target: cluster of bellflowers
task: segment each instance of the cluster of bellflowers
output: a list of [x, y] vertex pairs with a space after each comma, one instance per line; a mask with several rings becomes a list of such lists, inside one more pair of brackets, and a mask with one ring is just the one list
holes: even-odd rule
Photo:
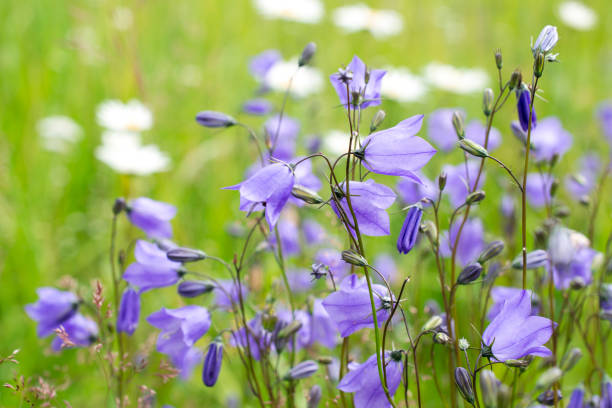
[[[593, 152], [585, 156], [576, 172], [565, 177], [565, 196], [576, 201], [576, 222], [564, 201], [558, 163], [572, 145], [572, 137], [557, 117], [538, 117], [536, 104], [545, 69], [556, 69], [557, 28], [547, 25], [532, 44], [532, 71], [526, 76], [518, 70], [505, 74], [501, 50], [493, 54], [500, 84], [483, 90], [482, 119], [467, 120], [462, 109], [441, 108], [428, 115], [411, 113], [387, 126], [380, 89], [385, 70], [373, 68], [356, 56], [329, 77], [347, 127], [344, 153], [332, 158], [320, 151], [317, 137], [300, 138], [300, 121], [289, 116], [292, 76], [288, 81], [280, 108], [267, 98], [265, 86], [244, 106], [247, 114], [266, 117], [262, 132], [226, 113], [206, 109], [196, 115], [197, 124], [210, 129], [234, 129], [250, 141], [255, 158], [242, 179], [218, 194], [235, 194], [237, 207], [244, 214], [244, 227], [231, 229], [238, 242], [231, 261], [172, 241], [172, 222], [178, 208], [146, 197], [119, 199], [114, 202], [111, 246], [112, 298], [104, 309], [100, 286], [94, 291], [93, 306], [79, 294], [41, 287], [38, 301], [25, 307], [29, 316], [38, 323], [38, 336], [56, 335], [52, 347], [57, 350], [97, 344], [111, 351], [111, 372], [119, 404], [129, 395], [130, 379], [138, 370], [127, 370], [137, 345], [126, 346], [137, 330], [157, 332], [156, 351], [166, 356], [184, 380], [191, 377], [197, 366], [205, 387], [223, 387], [222, 378], [242, 366], [244, 406], [368, 407], [459, 406], [462, 398], [468, 406], [492, 408], [555, 406], [612, 407], [612, 385], [607, 368], [612, 317], [611, 238], [598, 228], [598, 216], [609, 216], [610, 202], [603, 189], [612, 165]], [[165, 308], [141, 317], [141, 302], [152, 298], [149, 293], [165, 287], [175, 287], [183, 307]], [[124, 219], [142, 231], [142, 237], [117, 250], [117, 226]], [[248, 66], [255, 76], [263, 77], [278, 55], [260, 54]], [[422, 305], [417, 300], [423, 292], [416, 283], [430, 276], [438, 280], [440, 290]], [[612, 105], [604, 103], [597, 112], [608, 140], [612, 145]], [[311, 65], [317, 48], [309, 42], [294, 66], [294, 76]], [[516, 118], [503, 132], [492, 126], [501, 108], [515, 109]], [[373, 255], [368, 246], [389, 236], [392, 251]], [[516, 146], [505, 150], [509, 157], [492, 155], [503, 144]], [[495, 179], [491, 194], [485, 194], [485, 176]], [[397, 259], [411, 262], [410, 270], [397, 265]], [[486, 211], [502, 217], [485, 218]], [[398, 212], [404, 221], [392, 222]]]

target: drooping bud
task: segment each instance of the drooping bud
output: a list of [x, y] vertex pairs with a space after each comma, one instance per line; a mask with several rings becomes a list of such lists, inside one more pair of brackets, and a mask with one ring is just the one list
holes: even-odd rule
[[[527, 253], [527, 269], [534, 269], [545, 266], [547, 262], [548, 258], [548, 253], [544, 250], [539, 249], [531, 252]], [[521, 254], [513, 260], [512, 264], [512, 268], [517, 269], [523, 269], [523, 258]]]
[[497, 240], [490, 243], [480, 254], [477, 261], [478, 263], [483, 264], [492, 259], [498, 255], [503, 251], [504, 247], [504, 242], [500, 240]]
[[116, 215], [120, 214], [123, 211], [127, 208], [127, 205], [125, 199], [120, 197], [116, 199], [113, 205], [112, 210], [113, 214]]
[[532, 108], [531, 93], [529, 89], [523, 84], [519, 89], [518, 87], [516, 92], [517, 102], [517, 108], [518, 118], [523, 131], [528, 132], [530, 118], [531, 120], [531, 129], [535, 128], [537, 123], [537, 116], [535, 111], [535, 107]]
[[457, 284], [462, 285], [466, 285], [473, 282], [480, 277], [482, 271], [482, 267], [480, 263], [477, 262], [472, 264], [468, 265], [462, 270], [457, 279]]
[[452, 123], [455, 130], [457, 136], [459, 140], [463, 140], [465, 137], [465, 132], [463, 115], [458, 111], [454, 111], [452, 117]]
[[383, 122], [386, 116], [386, 114], [384, 110], [378, 110], [374, 116], [373, 116], [370, 127], [370, 132], [374, 132]]
[[366, 259], [361, 255], [355, 251], [353, 250], [344, 250], [341, 255], [342, 259], [343, 260], [348, 263], [357, 266], [367, 266], [369, 265]]
[[183, 281], [178, 285], [177, 290], [178, 294], [183, 297], [188, 298], [194, 298], [203, 294], [211, 292], [216, 286], [207, 282], [199, 281]]
[[545, 62], [545, 58], [544, 54], [540, 52], [535, 57], [533, 70], [534, 68], [534, 75], [536, 78], [540, 78], [542, 76], [544, 68]]
[[302, 322], [298, 320], [294, 320], [281, 329], [276, 335], [277, 338], [283, 340], [281, 339], [286, 339], [290, 337], [299, 331], [302, 327]]
[[177, 247], [169, 250], [166, 254], [167, 258], [172, 261], [176, 262], [185, 263], [194, 262], [206, 259], [207, 255], [202, 251], [195, 249], [188, 248], [184, 247]]
[[261, 318], [262, 326], [266, 331], [270, 332], [274, 331], [277, 326], [278, 321], [278, 317], [275, 315], [273, 310], [269, 309], [267, 309], [262, 313]]
[[422, 329], [423, 332], [431, 331], [436, 329], [438, 327], [443, 323], [443, 321], [442, 317], [438, 315], [434, 315], [426, 322]]
[[295, 184], [292, 189], [291, 194], [295, 197], [309, 204], [321, 204], [325, 202], [322, 197], [320, 197], [317, 193], [310, 189], [301, 185]]
[[311, 387], [309, 391], [308, 396], [307, 408], [317, 408], [321, 399], [322, 395], [322, 391], [320, 386], [315, 384]]
[[318, 365], [315, 361], [311, 360], [306, 360], [302, 362], [291, 368], [283, 378], [285, 380], [297, 380], [307, 378], [313, 375], [318, 369]]
[[509, 359], [505, 361], [504, 360], [504, 364], [509, 367], [516, 368], [526, 368], [530, 363], [530, 361], [525, 359]]
[[571, 370], [577, 363], [581, 358], [583, 354], [580, 348], [575, 347], [567, 351], [567, 352], [563, 357], [560, 364], [560, 368], [565, 372]]
[[478, 203], [484, 199], [486, 195], [484, 191], [481, 190], [470, 193], [466, 198], [466, 204], [470, 205]]
[[438, 178], [438, 186], [440, 191], [443, 191], [446, 185], [447, 179], [447, 173], [443, 171], [444, 172], [441, 172]]
[[550, 194], [551, 198], [555, 196], [559, 186], [559, 181], [555, 179], [555, 180], [552, 181], [550, 189]]
[[308, 64], [310, 62], [316, 51], [316, 44], [313, 42], [309, 42], [304, 48], [300, 57], [298, 61], [298, 66], [301, 67]]
[[485, 408], [496, 408], [498, 404], [498, 395], [500, 383], [493, 372], [494, 371], [488, 370], [484, 370], [480, 372], [480, 384], [482, 397]]
[[455, 381], [459, 391], [463, 398], [470, 404], [474, 404], [474, 393], [472, 385], [471, 377], [469, 373], [465, 368], [461, 367], [457, 367], [454, 374], [455, 376]]
[[223, 345], [219, 338], [217, 338], [210, 344], [204, 361], [202, 377], [204, 384], [208, 387], [213, 387], [216, 383], [222, 366], [223, 350]]
[[236, 125], [238, 122], [232, 117], [226, 114], [220, 112], [212, 111], [200, 111], [196, 116], [196, 121], [201, 125], [205, 127], [212, 128], [230, 127]]
[[397, 240], [397, 248], [400, 254], [406, 254], [411, 251], [415, 244], [417, 239], [421, 220], [423, 212], [421, 205], [415, 205], [410, 207], [406, 215], [406, 217]]
[[494, 93], [492, 89], [490, 88], [486, 88], [483, 93], [483, 112], [485, 116], [489, 116], [492, 112], [494, 103]]
[[536, 389], [547, 389], [560, 380], [563, 374], [563, 370], [555, 366], [551, 367], [541, 374], [536, 383]]
[[451, 341], [450, 337], [445, 333], [443, 332], [437, 332], [433, 337], [433, 341], [438, 344], [448, 345]]
[[520, 87], [522, 82], [522, 75], [520, 70], [516, 68], [511, 75], [510, 80], [508, 86], [510, 91], [511, 90], [516, 89]]
[[495, 60], [496, 66], [498, 70], [502, 68], [503, 64], [502, 55], [501, 51], [498, 47], [495, 52]]
[[467, 153], [476, 157], [484, 158], [488, 157], [488, 151], [484, 147], [473, 141], [469, 139], [464, 138], [458, 142], [458, 146]]

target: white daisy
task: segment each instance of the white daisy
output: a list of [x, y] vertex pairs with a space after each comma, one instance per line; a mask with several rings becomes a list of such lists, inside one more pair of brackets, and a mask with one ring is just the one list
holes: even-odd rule
[[467, 94], [477, 92], [481, 92], [486, 86], [488, 82], [488, 76], [484, 70], [476, 68], [472, 69], [466, 68], [457, 68], [453, 66], [432, 62], [425, 67], [424, 71], [424, 75], [427, 81], [432, 85], [441, 89], [459, 94]]
[[39, 135], [42, 141], [43, 146], [48, 150], [62, 153], [67, 151], [72, 144], [79, 140], [82, 136], [82, 128], [74, 120], [69, 117], [60, 115], [56, 115], [43, 118], [44, 119], [39, 120], [36, 127]]
[[586, 31], [592, 29], [597, 23], [598, 17], [594, 10], [580, 2], [576, 1], [567, 1], [560, 4], [558, 10], [558, 14], [563, 23], [577, 30]]
[[106, 164], [118, 173], [123, 174], [129, 174], [143, 176], [168, 170], [170, 165], [170, 158], [155, 145], [142, 145], [140, 135], [136, 133], [126, 132], [105, 131], [102, 136], [102, 144], [95, 149], [95, 157]]
[[291, 60], [278, 62], [269, 69], [264, 79], [264, 84], [271, 89], [280, 92], [285, 92], [289, 84], [291, 77], [294, 76], [291, 86], [290, 93], [297, 97], [305, 97], [313, 93], [319, 92], [323, 86], [323, 78], [321, 72], [315, 68], [307, 66], [303, 66], [298, 70], [297, 58]]
[[364, 4], [357, 4], [355, 5], [340, 7], [334, 10], [333, 15], [333, 21], [337, 26], [350, 33], [365, 30], [370, 31], [373, 36], [381, 38], [395, 35], [401, 32], [403, 28], [403, 20], [401, 14], [393, 10], [378, 10], [372, 9]]
[[153, 122], [153, 116], [151, 111], [139, 101], [134, 99], [126, 103], [116, 100], [109, 100], [105, 101], [99, 105], [96, 113], [98, 124], [106, 129], [119, 132], [137, 132], [149, 130], [152, 126]]
[[382, 96], [400, 102], [410, 102], [417, 101], [423, 97], [427, 91], [427, 86], [422, 78], [413, 74], [406, 68], [402, 68], [386, 67], [387, 74], [382, 78], [381, 92]]
[[323, 5], [320, 0], [254, 0], [255, 7], [264, 17], [272, 19], [281, 19], [298, 22], [314, 24], [319, 22], [323, 16], [324, 12]]

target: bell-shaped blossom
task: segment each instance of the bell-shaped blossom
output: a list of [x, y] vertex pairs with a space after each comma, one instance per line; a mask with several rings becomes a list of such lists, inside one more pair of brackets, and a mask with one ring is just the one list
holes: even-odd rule
[[147, 321], [153, 326], [161, 330], [160, 334], [157, 341], [157, 351], [167, 355], [171, 358], [172, 363], [180, 370], [183, 378], [187, 378], [194, 366], [198, 364], [202, 359], [202, 355], [201, 351], [194, 347], [195, 342], [201, 338], [208, 330], [211, 324], [210, 315], [206, 308], [193, 305], [175, 309], [169, 309], [163, 308], [147, 317]]
[[398, 237], [397, 246], [398, 251], [402, 254], [406, 254], [411, 251], [416, 243], [423, 211], [419, 204], [411, 207], [408, 211], [404, 222]]
[[546, 174], [536, 173], [530, 173], [527, 175], [526, 194], [528, 203], [535, 208], [539, 208], [551, 203], [552, 196], [551, 195], [551, 190], [554, 179], [553, 177]]
[[[97, 340], [98, 332], [98, 326], [92, 319], [85, 317], [78, 312], [69, 319], [63, 322], [61, 326], [67, 336], [70, 343], [70, 347], [84, 347], [88, 346]], [[54, 351], [59, 351], [64, 347], [66, 347], [64, 340], [57, 335], [52, 341], [51, 346]]]
[[432, 201], [437, 199], [438, 187], [429, 179], [418, 172], [416, 173], [421, 182], [419, 183], [412, 178], [404, 177], [400, 178], [396, 186], [400, 198], [403, 203], [407, 205], [412, 205], [425, 198], [432, 200]]
[[365, 138], [362, 144], [362, 148], [354, 154], [361, 159], [361, 163], [369, 170], [375, 173], [388, 175], [409, 177], [417, 182], [421, 182], [416, 171], [422, 168], [432, 158], [436, 151], [428, 142], [416, 135], [422, 126], [423, 115], [417, 115], [400, 122], [394, 127], [373, 133]]
[[239, 190], [241, 198], [240, 210], [251, 212], [255, 206], [261, 204], [265, 206], [265, 215], [271, 229], [273, 229], [277, 222], [281, 212], [290, 197], [295, 180], [294, 172], [290, 167], [282, 163], [275, 163], [262, 168], [254, 173], [251, 177], [239, 184], [231, 187], [226, 187], [226, 189]]
[[248, 294], [248, 288], [243, 284], [240, 285], [241, 293], [239, 293], [237, 285], [231, 280], [216, 280], [219, 286], [214, 289], [215, 297], [215, 304], [219, 307], [224, 310], [231, 310], [233, 306], [239, 303], [240, 297], [244, 300]]
[[[530, 91], [526, 87], [522, 87], [524, 88], [517, 89], [516, 93], [517, 101], [517, 107], [518, 117], [521, 127], [523, 131], [527, 132], [529, 128], [530, 111], [531, 103], [531, 98]], [[531, 111], [531, 125], [532, 131], [536, 128], [537, 122], [535, 107]]]
[[316, 221], [312, 219], [305, 219], [302, 223], [302, 229], [303, 235], [305, 240], [308, 245], [315, 245], [320, 244], [325, 241], [327, 237], [327, 233], [325, 229]]
[[[388, 253], [380, 254], [374, 259], [373, 264], [377, 271], [389, 282], [393, 282], [396, 280], [398, 273], [397, 265], [393, 257]], [[382, 281], [378, 275], [379, 274], [374, 274], [374, 279], [377, 280]]]
[[455, 149], [458, 139], [457, 135], [452, 122], [453, 113], [457, 111], [461, 113], [462, 111], [450, 108], [442, 108], [431, 113], [428, 117], [428, 138], [433, 141], [436, 147], [443, 151], [447, 152]]
[[[294, 314], [289, 310], [284, 308], [279, 308], [276, 313], [277, 319], [278, 317], [277, 329], [280, 330], [287, 325], [296, 320], [300, 322], [301, 326], [298, 331], [294, 335], [295, 339], [296, 349], [303, 349], [309, 347], [311, 343], [311, 319], [309, 314], [303, 310], [296, 310]], [[292, 350], [293, 341], [288, 341], [286, 345], [289, 350]], [[280, 350], [282, 347], [278, 347]]]
[[569, 288], [574, 280], [579, 280], [581, 285], [589, 285], [592, 281], [592, 264], [598, 252], [589, 247], [589, 240], [583, 235], [577, 232], [561, 226], [555, 226], [550, 234], [548, 251], [552, 268], [553, 282], [558, 289], [565, 289]]
[[599, 118], [601, 125], [602, 129], [610, 144], [612, 144], [612, 101], [607, 101], [602, 103], [599, 107], [597, 114]]
[[271, 68], [278, 62], [282, 61], [282, 57], [281, 53], [277, 50], [273, 49], [269, 49], [262, 52], [251, 58], [249, 64], [249, 71], [258, 81], [263, 81], [266, 75]]
[[139, 288], [141, 292], [156, 288], [170, 286], [176, 284], [181, 276], [181, 264], [168, 259], [165, 251], [161, 249], [155, 244], [142, 240], [138, 240], [134, 251], [136, 262], [129, 265], [122, 278], [132, 285]]
[[567, 408], [583, 408], [584, 406], [584, 389], [580, 386], [576, 388], [575, 388], [570, 397], [570, 399], [568, 403]]
[[347, 85], [343, 82], [339, 73], [331, 74], [330, 80], [339, 97], [341, 104], [347, 108], [347, 101], [352, 105], [360, 104], [361, 109], [371, 106], [380, 105], [380, 92], [382, 83], [382, 79], [386, 73], [386, 70], [374, 69], [369, 70], [369, 78], [366, 83], [366, 73], [369, 69], [366, 65], [356, 54], [346, 68], [352, 73], [352, 79], [349, 80], [349, 90], [347, 94]]
[[[312, 191], [317, 192], [322, 186], [320, 179], [313, 173], [312, 168], [312, 163], [310, 160], [306, 160], [297, 165], [294, 170], [295, 180], [295, 186], [300, 186]], [[304, 206], [305, 202], [291, 195], [290, 200], [291, 203], [300, 207]], [[296, 164], [302, 158], [297, 158], [291, 161]]]
[[[392, 189], [384, 185], [376, 183], [372, 179], [365, 182], [349, 181], [349, 191], [353, 211], [357, 220], [359, 231], [364, 235], [375, 236], [390, 235], [390, 222], [386, 209], [392, 205], [395, 200], [396, 196]], [[354, 221], [346, 199], [346, 192], [345, 183], [341, 183], [342, 192], [337, 193], [342, 208], [348, 219], [350, 230], [354, 235]], [[336, 214], [340, 219], [341, 215], [334, 200], [330, 204]]]
[[598, 173], [600, 172], [602, 164], [596, 153], [590, 153], [583, 156], [580, 162], [580, 167], [578, 171], [570, 175], [565, 178], [565, 186], [568, 191], [575, 200], [579, 200], [584, 197], [589, 195], [593, 190], [597, 182]]
[[[521, 293], [522, 289], [512, 287], [496, 286], [491, 289], [491, 298], [493, 303], [489, 309], [487, 316], [487, 318], [491, 321], [500, 313], [504, 305], [505, 301], [510, 299]], [[527, 290], [527, 293], [532, 300], [532, 315], [537, 315], [539, 308], [537, 297], [533, 294], [531, 290]]]
[[302, 293], [307, 292], [312, 289], [313, 283], [313, 278], [309, 269], [303, 268], [296, 268], [289, 267], [287, 270], [287, 278], [291, 291], [295, 293]]
[[329, 270], [333, 276], [336, 281], [343, 279], [350, 270], [350, 265], [343, 260], [340, 251], [329, 248], [319, 250], [316, 254], [314, 258], [316, 262], [321, 263], [329, 267]]
[[541, 163], [543, 161], [548, 162], [552, 160], [554, 156], [560, 157], [571, 148], [573, 140], [572, 136], [567, 130], [563, 128], [561, 121], [555, 117], [548, 117], [538, 121], [538, 127], [532, 128], [531, 141], [534, 160]]
[[[296, 224], [296, 220], [290, 217], [282, 217], [277, 224], [278, 231], [280, 238], [283, 255], [287, 256], [291, 256], [299, 254], [301, 250], [299, 231], [298, 227]], [[274, 249], [277, 245], [276, 234], [269, 234], [268, 241]]]
[[533, 53], [534, 57], [540, 52], [546, 54], [550, 52], [554, 47], [558, 40], [558, 36], [557, 27], [550, 25], [546, 25], [541, 31], [536, 40], [532, 48]]
[[[460, 238], [457, 245], [456, 258], [460, 265], [464, 266], [476, 260], [485, 246], [484, 237], [484, 230], [481, 220], [476, 218], [472, 218], [467, 220], [462, 230]], [[440, 252], [443, 257], [448, 258], [452, 256], [452, 247], [455, 243], [456, 238], [460, 227], [460, 222], [454, 222], [450, 229], [450, 234], [446, 231], [441, 234], [440, 245]]]
[[219, 375], [221, 369], [223, 354], [223, 344], [219, 341], [213, 341], [209, 346], [207, 353], [204, 360], [203, 371], [202, 376], [203, 382], [207, 387], [211, 387], [215, 385]]
[[331, 349], [335, 347], [338, 342], [338, 332], [335, 323], [327, 311], [323, 304], [323, 299], [315, 299], [313, 302], [310, 325], [311, 337], [311, 344], [316, 342]]
[[176, 215], [177, 209], [172, 205], [157, 201], [144, 197], [134, 199], [130, 202], [127, 208], [127, 215], [132, 224], [143, 230], [150, 238], [172, 238], [172, 227], [169, 221]]
[[273, 341], [273, 334], [263, 328], [260, 314], [257, 314], [252, 320], [247, 323], [249, 327], [248, 331], [243, 327], [236, 331], [232, 332], [232, 336], [230, 342], [232, 346], [242, 348], [246, 353], [247, 347], [247, 343], [252, 357], [258, 362], [264, 354], [271, 352], [275, 349]]
[[531, 314], [531, 300], [528, 292], [524, 290], [506, 301], [499, 313], [486, 328], [482, 336], [483, 349], [490, 349], [493, 358], [498, 361], [505, 361], [511, 359], [518, 359], [528, 355], [547, 357], [552, 354], [550, 350], [544, 346], [550, 337], [556, 324], [549, 319]]
[[120, 332], [124, 332], [131, 336], [137, 327], [139, 322], [140, 312], [140, 296], [138, 292], [132, 288], [128, 287], [124, 292], [120, 303], [116, 326], [116, 330]]
[[36, 303], [25, 305], [25, 311], [30, 318], [38, 323], [37, 331], [37, 335], [42, 338], [50, 334], [57, 328], [77, 313], [79, 302], [78, 296], [70, 292], [63, 291], [50, 287], [43, 287], [36, 289], [39, 299]]
[[273, 109], [272, 103], [265, 99], [257, 98], [258, 99], [247, 100], [243, 105], [243, 110], [244, 112], [252, 115], [261, 116], [269, 114]]
[[[346, 374], [341, 380], [337, 388], [345, 392], [354, 393], [353, 401], [356, 408], [386, 408], [391, 406], [386, 396], [381, 383], [377, 366], [377, 357], [374, 353], [364, 363], [357, 365]], [[383, 364], [386, 372], [386, 380], [389, 393], [393, 398], [401, 381], [403, 372], [402, 355], [399, 351], [385, 352]]]
[[275, 115], [267, 120], [264, 125], [265, 132], [271, 143], [271, 155], [279, 160], [288, 161], [295, 156], [296, 145], [298, 134], [300, 129], [300, 125], [298, 121], [286, 115], [281, 116], [279, 115]]
[[607, 375], [601, 385], [601, 392], [600, 403], [601, 408], [612, 408], [612, 380]]
[[454, 166], [450, 165], [444, 166], [442, 170], [447, 176], [446, 186], [443, 193], [448, 194], [453, 207], [457, 207], [463, 204], [470, 193], [477, 190], [481, 189], [484, 183], [485, 177], [484, 170], [478, 181], [478, 186], [476, 186], [476, 182], [480, 165], [480, 160], [468, 160], [467, 165], [464, 162]]
[[[374, 326], [370, 296], [365, 278], [359, 278], [354, 274], [345, 278], [339, 286], [337, 291], [333, 292], [324, 299], [322, 303], [328, 313], [336, 325], [342, 337], [345, 337], [363, 328], [373, 328]], [[372, 287], [378, 323], [380, 327], [388, 317], [392, 304], [392, 300], [386, 287], [374, 283]]]
[[502, 139], [500, 131], [492, 126], [489, 135], [488, 143], [485, 147], [486, 132], [486, 128], [481, 122], [477, 120], [473, 120], [466, 125], [465, 130], [465, 137], [473, 141], [486, 148], [490, 152], [496, 149], [501, 145]]

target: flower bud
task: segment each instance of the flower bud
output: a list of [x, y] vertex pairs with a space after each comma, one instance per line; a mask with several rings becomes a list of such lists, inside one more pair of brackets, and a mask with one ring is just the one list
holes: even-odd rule
[[522, 82], [522, 75], [520, 70], [516, 68], [511, 75], [510, 80], [508, 86], [510, 91], [511, 90], [516, 89], [520, 87]]
[[310, 62], [316, 51], [316, 44], [313, 42], [309, 42], [304, 48], [300, 57], [298, 61], [298, 66], [301, 67], [308, 64]]
[[209, 283], [200, 281], [183, 281], [178, 285], [177, 290], [178, 294], [183, 297], [188, 298], [194, 298], [203, 294], [211, 292], [215, 287], [215, 286]]
[[482, 270], [482, 266], [477, 262], [465, 267], [460, 273], [457, 279], [457, 284], [461, 285], [465, 285], [473, 282], [480, 277]]
[[232, 117], [226, 114], [220, 112], [212, 111], [200, 111], [196, 117], [196, 121], [201, 125], [205, 127], [211, 128], [230, 127], [236, 125], [238, 122]]
[[497, 69], [499, 70], [501, 69], [503, 65], [502, 54], [500, 49], [498, 47], [495, 52], [495, 61]]
[[583, 354], [580, 348], [575, 347], [567, 351], [567, 352], [563, 357], [560, 364], [560, 368], [565, 372], [571, 370], [577, 363], [581, 358]]
[[483, 112], [485, 116], [489, 116], [492, 112], [494, 103], [494, 93], [492, 89], [490, 88], [486, 88], [483, 93]]
[[552, 50], [556, 44], [558, 40], [558, 35], [556, 27], [551, 25], [546, 25], [541, 31], [537, 38], [535, 43], [532, 48], [534, 59], [539, 53], [546, 54]]
[[559, 186], [559, 181], [555, 179], [555, 180], [552, 181], [550, 189], [550, 195], [551, 197], [555, 197], [557, 191]]
[[458, 342], [458, 346], [461, 351], [466, 351], [468, 348], [469, 350], [470, 345], [467, 339], [463, 338], [460, 338]]
[[120, 197], [116, 199], [113, 205], [112, 210], [113, 214], [116, 215], [120, 214], [122, 211], [126, 210], [127, 206], [125, 199]]
[[474, 404], [474, 393], [472, 385], [471, 377], [469, 373], [465, 368], [461, 367], [457, 367], [454, 374], [455, 376], [455, 381], [459, 391], [463, 398], [470, 404]]
[[295, 197], [309, 204], [321, 204], [325, 202], [317, 193], [301, 185], [295, 184], [292, 189], [291, 194]]
[[469, 194], [466, 199], [466, 204], [470, 205], [478, 203], [484, 199], [486, 195], [484, 191], [476, 191]]
[[556, 208], [554, 212], [555, 217], [560, 218], [565, 218], [569, 216], [571, 212], [570, 213], [570, 209], [566, 206], [561, 206], [557, 208]]
[[357, 266], [367, 266], [369, 265], [366, 259], [354, 250], [344, 250], [341, 255], [342, 259], [343, 260], [348, 263]]
[[416, 243], [423, 212], [422, 207], [418, 204], [409, 208], [398, 238], [396, 247], [400, 254], [406, 254], [411, 251]]
[[288, 338], [292, 336], [299, 331], [302, 327], [302, 322], [298, 320], [294, 320], [282, 328], [276, 335], [277, 339], [284, 339]]
[[552, 385], [560, 380], [563, 374], [563, 370], [555, 366], [548, 369], [543, 373], [541, 374], [536, 383], [536, 389], [549, 389]]
[[438, 178], [438, 186], [440, 191], [443, 191], [446, 185], [447, 180], [447, 176], [446, 172], [441, 172]]
[[[551, 390], [547, 390], [539, 395], [537, 398], [537, 402], [538, 402], [543, 405], [548, 406], [552, 406], [554, 405], [555, 397], [555, 393]], [[556, 397], [557, 401], [558, 401], [562, 399], [562, 395], [560, 390], [557, 390], [556, 394], [557, 398]]]
[[203, 383], [208, 387], [214, 386], [217, 381], [221, 368], [222, 364], [223, 350], [223, 344], [219, 339], [215, 339], [209, 346], [208, 351], [205, 358], [203, 366], [203, 371], [202, 375]]
[[497, 408], [498, 400], [498, 394], [500, 383], [493, 372], [494, 371], [488, 370], [484, 370], [480, 372], [480, 378], [479, 376], [482, 397], [485, 408]]
[[374, 132], [382, 123], [384, 120], [386, 116], [386, 114], [384, 110], [380, 110], [376, 112], [377, 113], [373, 116], [370, 127], [370, 132]]
[[497, 240], [492, 242], [481, 252], [477, 261], [478, 263], [483, 264], [492, 259], [498, 255], [503, 251], [504, 247], [504, 242], [500, 240]]
[[473, 141], [469, 139], [464, 138], [458, 142], [458, 146], [467, 153], [476, 157], [484, 158], [488, 157], [488, 151], [484, 147]]
[[307, 408], [317, 408], [321, 399], [322, 395], [322, 391], [320, 386], [315, 384], [310, 389], [308, 395], [308, 399]]
[[302, 362], [291, 368], [283, 378], [285, 380], [297, 380], [307, 378], [311, 376], [318, 370], [318, 366], [316, 362], [312, 360], [306, 360]]
[[458, 111], [454, 111], [452, 117], [452, 123], [455, 130], [458, 138], [459, 140], [463, 140], [465, 137], [465, 133], [463, 115]]
[[[539, 249], [531, 252], [527, 253], [527, 269], [534, 269], [545, 266], [547, 262], [548, 258], [547, 251]], [[514, 259], [512, 263], [512, 268], [517, 269], [523, 269], [523, 259], [522, 254]]]
[[509, 359], [505, 361], [504, 360], [504, 364], [509, 367], [516, 368], [525, 368], [530, 364], [530, 360], [520, 359]]
[[321, 356], [317, 358], [317, 361], [319, 364], [328, 365], [332, 364], [334, 360], [333, 359], [332, 357], [326, 356]]
[[533, 70], [534, 68], [534, 74], [536, 78], [538, 78], [542, 76], [544, 68], [545, 62], [545, 58], [544, 54], [540, 52], [535, 57]]
[[450, 337], [445, 333], [443, 332], [437, 332], [433, 337], [433, 341], [438, 344], [441, 344], [445, 345], [450, 343], [451, 341]]
[[206, 259], [207, 255], [202, 251], [194, 249], [183, 247], [177, 247], [169, 250], [166, 254], [167, 258], [172, 261], [177, 262], [183, 263], [194, 262]]
[[262, 326], [266, 331], [270, 332], [274, 331], [277, 326], [278, 321], [278, 317], [275, 315], [273, 310], [269, 309], [267, 309], [262, 313], [261, 318]]
[[434, 315], [426, 322], [422, 329], [423, 332], [431, 331], [435, 329], [440, 326], [443, 322], [443, 321], [442, 317], [438, 315]]

